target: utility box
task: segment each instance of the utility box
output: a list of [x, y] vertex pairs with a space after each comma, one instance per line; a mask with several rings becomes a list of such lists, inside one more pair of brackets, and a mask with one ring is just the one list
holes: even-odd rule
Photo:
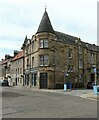
[[67, 85], [67, 89], [72, 89], [72, 83], [68, 82]]

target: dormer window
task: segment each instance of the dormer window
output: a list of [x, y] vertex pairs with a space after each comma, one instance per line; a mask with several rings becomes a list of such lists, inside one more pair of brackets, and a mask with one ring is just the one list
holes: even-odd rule
[[48, 48], [48, 39], [41, 39], [40, 42], [40, 48]]

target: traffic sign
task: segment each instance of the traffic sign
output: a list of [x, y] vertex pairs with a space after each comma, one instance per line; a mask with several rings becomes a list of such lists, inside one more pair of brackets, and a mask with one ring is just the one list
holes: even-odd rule
[[69, 73], [64, 73], [64, 77], [65, 75], [67, 78], [68, 74]]
[[96, 73], [96, 68], [94, 68], [94, 73]]

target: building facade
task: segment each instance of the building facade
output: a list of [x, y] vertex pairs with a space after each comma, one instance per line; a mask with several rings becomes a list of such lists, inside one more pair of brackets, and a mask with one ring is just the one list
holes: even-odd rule
[[0, 63], [0, 71], [1, 71], [0, 75], [0, 79], [7, 79], [9, 83], [9, 85], [17, 86], [18, 85], [33, 87], [49, 89], [58, 88], [63, 88], [65, 82], [66, 83], [70, 83], [72, 84], [72, 88], [85, 88], [87, 83], [91, 81], [92, 82], [99, 84], [99, 47], [94, 44], [90, 44], [82, 41], [79, 37], [77, 37], [60, 32], [54, 30], [48, 15], [47, 11], [45, 10], [39, 26], [36, 33], [29, 39], [26, 35], [24, 42], [22, 46], [22, 50], [20, 51], [14, 51], [14, 56], [12, 56], [6, 55], [4, 61], [3, 59]]
[[0, 61], [0, 80], [4, 79], [2, 77], [2, 61]]
[[24, 65], [23, 61], [24, 55], [23, 56], [23, 51], [19, 51], [12, 60], [11, 63], [11, 77], [13, 86], [18, 86], [16, 85], [21, 86], [23, 85], [23, 63]]
[[[33, 35], [31, 39], [25, 38], [22, 48], [24, 52], [24, 85], [32, 87], [45, 88], [63, 88], [63, 84], [66, 83], [71, 82], [73, 88], [85, 87], [88, 81], [95, 81], [95, 77], [94, 68], [97, 68], [97, 72], [99, 69], [99, 48], [98, 46], [83, 42], [80, 38], [65, 34], [54, 30], [51, 24], [48, 14], [45, 9], [45, 11], [37, 31], [35, 35]], [[99, 80], [98, 75], [98, 71], [97, 74], [97, 83]]]
[[11, 76], [11, 61], [13, 57], [9, 55], [5, 55], [5, 59], [3, 60], [2, 61], [2, 79], [4, 80], [8, 80], [9, 84], [10, 86], [11, 84], [11, 79], [12, 81]]

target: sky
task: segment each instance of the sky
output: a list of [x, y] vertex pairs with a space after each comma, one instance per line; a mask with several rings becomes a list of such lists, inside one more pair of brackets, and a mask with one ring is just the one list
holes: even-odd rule
[[13, 51], [16, 50], [20, 50], [24, 41], [26, 34], [28, 38], [30, 38], [36, 33], [42, 17], [45, 10], [45, 6], [46, 6], [49, 17], [53, 26], [54, 30], [68, 34], [78, 37], [80, 37], [82, 41], [87, 42], [93, 44], [97, 44], [97, 0], [0, 0], [0, 60], [7, 54], [13, 55]]

